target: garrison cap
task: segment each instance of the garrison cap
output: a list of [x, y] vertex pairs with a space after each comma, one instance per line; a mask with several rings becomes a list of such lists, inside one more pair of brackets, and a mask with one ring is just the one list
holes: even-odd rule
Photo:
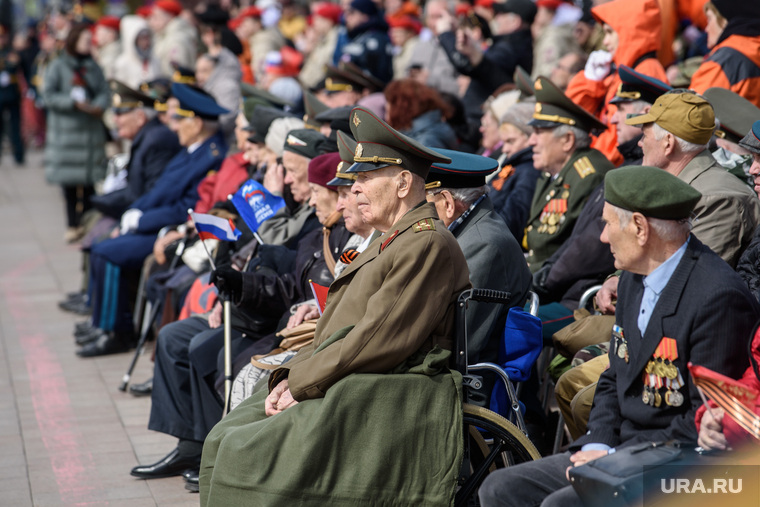
[[145, 107], [152, 108], [154, 101], [151, 97], [139, 91], [132, 89], [125, 84], [117, 80], [109, 80], [109, 86], [112, 93], [112, 109], [118, 114], [126, 112], [137, 108], [141, 108]]
[[172, 94], [179, 102], [179, 107], [176, 111], [177, 115], [190, 118], [197, 117], [208, 120], [217, 120], [219, 116], [230, 112], [230, 111], [218, 105], [214, 98], [202, 90], [198, 88], [183, 84], [173, 83], [171, 88]]
[[267, 133], [273, 121], [279, 118], [286, 117], [294, 117], [293, 115], [274, 107], [256, 105], [249, 120], [250, 124], [242, 129], [254, 133], [247, 139], [251, 142], [259, 144], [264, 144]]
[[751, 130], [754, 121], [760, 118], [760, 108], [734, 92], [724, 88], [714, 87], [705, 91], [704, 96], [712, 105], [720, 125], [715, 132], [715, 136], [737, 143]]
[[305, 112], [303, 119], [307, 126], [319, 129], [321, 122], [316, 119], [319, 113], [329, 110], [329, 107], [321, 101], [311, 92], [307, 90], [303, 90], [303, 100]]
[[153, 101], [152, 106], [157, 112], [166, 112], [168, 108], [166, 104], [167, 100], [171, 97], [171, 86], [172, 82], [166, 78], [158, 78], [140, 84], [140, 91], [144, 94], [150, 96]]
[[433, 163], [426, 179], [426, 189], [443, 188], [474, 188], [484, 186], [486, 182], [486, 177], [497, 169], [499, 165], [498, 161], [489, 157], [445, 149], [438, 149], [439, 153], [450, 158], [451, 162], [446, 164], [438, 162]]
[[284, 151], [288, 151], [307, 158], [312, 159], [326, 152], [329, 142], [325, 136], [318, 132], [312, 129], [296, 129], [289, 132], [287, 136], [283, 147]]
[[521, 100], [534, 96], [535, 92], [533, 81], [527, 71], [522, 67], [518, 65], [515, 70], [513, 78], [515, 84], [521, 95]]
[[434, 162], [450, 163], [450, 159], [424, 146], [418, 142], [394, 129], [368, 109], [361, 107], [356, 107], [351, 112], [350, 121], [352, 134], [358, 143], [354, 155], [354, 165], [349, 168], [348, 173], [355, 173], [375, 170], [390, 166], [401, 166], [413, 173], [425, 178], [429, 171], [430, 165]]
[[669, 220], [678, 220], [688, 218], [702, 195], [698, 190], [662, 169], [649, 166], [630, 166], [610, 171], [606, 174], [604, 184], [604, 192], [605, 200], [612, 205], [633, 212], [638, 212], [647, 217]]
[[673, 90], [671, 86], [659, 80], [636, 71], [630, 67], [621, 64], [618, 69], [618, 73], [622, 82], [619, 86], [615, 96], [610, 102], [614, 104], [624, 102], [630, 102], [638, 100], [644, 101], [650, 104], [654, 104], [657, 98], [668, 91]]
[[246, 99], [253, 98], [259, 99], [261, 105], [265, 105], [282, 108], [289, 107], [293, 107], [292, 103], [273, 94], [265, 90], [245, 82], [241, 82], [240, 85], [242, 97]]
[[351, 186], [356, 179], [356, 174], [350, 174], [346, 172], [354, 162], [353, 158], [357, 143], [350, 135], [342, 131], [338, 131], [337, 138], [338, 152], [340, 157], [340, 161], [337, 165], [335, 176], [328, 184], [330, 186]]
[[539, 76], [534, 82], [536, 102], [533, 118], [529, 125], [540, 128], [551, 128], [566, 125], [577, 127], [588, 132], [594, 129], [603, 130], [607, 127], [596, 118], [574, 103], [553, 83], [547, 77]]
[[746, 149], [752, 153], [756, 154], [760, 154], [760, 120], [754, 123], [749, 130], [742, 140], [740, 140], [738, 144]]
[[715, 116], [713, 108], [706, 99], [690, 91], [675, 91], [659, 96], [648, 113], [626, 119], [626, 125], [641, 125], [654, 122], [667, 131], [678, 137], [695, 144], [707, 144], [715, 129]]
[[174, 66], [175, 70], [172, 76], [172, 80], [174, 83], [187, 84], [196, 84], [196, 80], [195, 73], [194, 69], [175, 64]]

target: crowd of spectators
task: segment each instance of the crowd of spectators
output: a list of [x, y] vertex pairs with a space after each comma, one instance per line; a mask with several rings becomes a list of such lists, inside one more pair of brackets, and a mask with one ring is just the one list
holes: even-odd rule
[[[149, 428], [178, 438], [178, 447], [156, 464], [134, 467], [132, 475], [146, 479], [184, 474], [188, 489], [199, 489], [203, 444], [224, 411], [222, 290], [231, 299], [235, 375], [242, 370], [236, 404], [266, 385], [270, 372], [284, 361], [304, 362], [283, 336], [322, 329], [309, 281], [328, 286], [367, 248], [382, 251], [394, 238], [377, 215], [368, 220], [350, 164], [397, 164], [410, 169], [426, 156], [434, 165], [425, 190], [442, 223], [421, 215], [414, 227], [450, 229], [462, 249], [473, 285], [512, 292], [514, 306], [523, 307], [530, 290], [539, 296], [545, 343], [550, 346], [555, 333], [579, 320], [578, 303], [585, 289], [602, 284], [596, 307], [623, 322], [619, 308], [637, 307], [633, 277], [653, 272], [640, 266], [664, 263], [657, 245], [686, 258], [709, 254], [709, 268], [732, 275], [736, 292], [757, 298], [760, 195], [760, 106], [760, 3], [723, 0], [361, 0], [157, 1], [116, 17], [100, 4], [60, 4], [37, 23], [0, 26], [0, 134], [7, 133], [17, 165], [24, 166], [26, 146], [44, 146], [45, 179], [63, 189], [67, 242], [82, 245], [82, 286], [62, 299], [60, 308], [89, 317], [75, 328], [76, 353], [84, 358], [133, 350], [141, 333], [156, 334], [155, 377], [131, 387], [131, 394], [153, 398]], [[613, 334], [612, 375], [606, 357], [584, 362], [568, 356], [554, 363], [563, 411], [573, 437], [596, 431], [578, 442], [595, 445], [602, 424], [651, 426], [671, 437], [663, 413], [630, 423], [625, 412], [613, 420], [590, 406], [597, 380], [608, 411], [615, 405], [615, 382], [632, 366]], [[610, 182], [606, 175], [643, 165], [658, 168], [700, 194], [667, 179], [662, 183], [687, 197], [673, 218], [626, 195], [639, 184], [628, 177]], [[226, 198], [250, 179], [285, 201], [285, 207], [253, 231]], [[495, 362], [507, 308], [471, 313], [470, 358]], [[200, 239], [187, 215], [188, 208], [231, 220], [243, 235], [233, 244]], [[637, 227], [641, 220], [692, 220], [688, 231], [649, 224], [635, 237], [648, 262], [627, 259], [610, 227]], [[532, 403], [537, 385], [529, 382], [524, 396], [532, 439], [544, 450], [547, 416]], [[698, 439], [693, 391], [683, 402], [664, 405], [681, 419], [677, 437]], [[730, 333], [747, 333], [760, 315], [754, 300], [742, 302]], [[382, 126], [407, 143], [389, 155], [372, 147], [394, 145], [378, 132], [362, 133], [361, 121]], [[493, 505], [519, 473], [499, 486], [493, 479], [480, 500]], [[614, 320], [606, 319], [601, 339], [581, 337], [573, 352], [608, 341]], [[593, 459], [584, 454], [558, 457], [558, 467]], [[727, 352], [744, 368], [748, 358], [738, 345]], [[354, 371], [383, 373], [394, 366], [361, 365]], [[704, 430], [722, 431], [712, 411]], [[611, 205], [633, 212], [634, 219], [608, 211]], [[604, 452], [627, 442], [609, 437]], [[475, 176], [446, 179], [439, 171]], [[700, 435], [706, 446], [726, 441]], [[314, 386], [295, 397], [315, 398]], [[630, 388], [641, 398], [641, 379]], [[582, 390], [587, 402], [570, 403]], [[657, 311], [658, 291], [647, 309]], [[680, 310], [680, 319], [702, 322]], [[419, 215], [407, 196], [401, 202]], [[732, 361], [721, 357], [716, 370]], [[213, 270], [205, 252], [216, 258]]]

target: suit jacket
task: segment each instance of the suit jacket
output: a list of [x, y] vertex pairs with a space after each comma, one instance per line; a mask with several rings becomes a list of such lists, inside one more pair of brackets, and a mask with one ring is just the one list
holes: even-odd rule
[[[424, 203], [405, 214], [386, 234], [374, 240], [342, 273], [330, 287], [324, 312], [317, 324], [314, 343], [300, 350], [294, 358], [273, 372], [270, 382], [271, 388], [287, 376], [291, 393], [297, 401], [321, 398], [332, 385], [351, 373], [385, 373], [401, 365], [417, 353], [426, 353], [436, 346], [452, 351], [455, 303], [459, 293], [470, 286], [465, 258], [454, 237], [439, 220], [433, 203]], [[350, 330], [343, 338], [326, 345], [322, 345], [339, 331], [345, 332], [350, 326]]]
[[187, 209], [193, 207], [198, 199], [198, 187], [201, 181], [206, 175], [219, 169], [228, 148], [220, 131], [205, 140], [192, 154], [186, 149], [181, 150], [167, 165], [161, 176], [150, 191], [133, 203], [132, 207], [143, 211], [136, 233], [156, 234], [163, 226], [181, 224], [187, 219]]
[[152, 188], [169, 162], [182, 148], [178, 142], [177, 135], [159, 120], [154, 118], [143, 126], [134, 138], [130, 151], [130, 158], [127, 168], [127, 187], [101, 196], [93, 196], [92, 201], [95, 208], [107, 215], [118, 219], [130, 206], [137, 199]]
[[[464, 254], [469, 270], [470, 281], [475, 288], [485, 288], [510, 292], [512, 306], [523, 307], [530, 287], [532, 278], [520, 246], [506, 227], [504, 222], [494, 210], [491, 200], [487, 196], [453, 232]], [[467, 314], [468, 330], [468, 362], [490, 361], [497, 362], [499, 346], [503, 333], [508, 308], [501, 305], [473, 302]]]
[[703, 242], [734, 268], [743, 250], [749, 245], [756, 226], [760, 224], [760, 201], [755, 193], [746, 185], [719, 165], [709, 151], [704, 150], [688, 163], [677, 177], [704, 194], [693, 211], [696, 217], [692, 232]]
[[[617, 355], [616, 339], [611, 340], [610, 367], [600, 376], [588, 425], [588, 433], [573, 443], [574, 448], [593, 441], [614, 447], [646, 441], [663, 441], [675, 439], [685, 442], [695, 442], [697, 438], [694, 416], [702, 401], [687, 369], [688, 362], [704, 366], [733, 378], [741, 377], [748, 361], [747, 341], [760, 314], [760, 307], [738, 275], [723, 261], [692, 235], [682, 258], [656, 304], [643, 337], [638, 330], [637, 322], [643, 291], [643, 276], [624, 272], [619, 283], [616, 324], [622, 328], [627, 343], [629, 362]], [[676, 339], [678, 356], [673, 362], [685, 384], [679, 391], [685, 399], [680, 407], [670, 406], [663, 401], [659, 408], [642, 402], [643, 381], [642, 374], [664, 336]]]

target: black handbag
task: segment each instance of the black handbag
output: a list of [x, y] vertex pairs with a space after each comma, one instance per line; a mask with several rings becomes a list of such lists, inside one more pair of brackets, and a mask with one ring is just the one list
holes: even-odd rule
[[683, 452], [674, 444], [645, 442], [618, 450], [611, 454], [570, 469], [569, 476], [573, 488], [587, 507], [637, 506], [642, 504], [647, 475], [651, 475], [654, 467], [663, 465], [679, 460]]

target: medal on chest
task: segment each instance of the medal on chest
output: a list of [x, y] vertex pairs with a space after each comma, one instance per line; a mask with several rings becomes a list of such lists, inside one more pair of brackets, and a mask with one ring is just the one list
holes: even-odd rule
[[629, 361], [628, 346], [626, 340], [624, 336], [623, 328], [616, 324], [614, 325], [612, 330], [613, 342], [614, 351], [618, 358], [623, 359], [627, 364]]
[[543, 234], [555, 234], [559, 228], [565, 221], [565, 215], [568, 209], [567, 197], [569, 197], [569, 190], [565, 189], [558, 195], [557, 190], [553, 189], [546, 196], [547, 203], [544, 207], [539, 218], [540, 224], [537, 229], [537, 232]]
[[[649, 360], [642, 374], [642, 380], [644, 385], [642, 393], [642, 402], [651, 406], [659, 407], [663, 400], [667, 406], [680, 407], [684, 401], [684, 395], [678, 390], [685, 385], [679, 369], [675, 366], [674, 361], [678, 358], [677, 343], [675, 339], [663, 337], [655, 351], [651, 360]], [[665, 393], [660, 392], [664, 387]]]

